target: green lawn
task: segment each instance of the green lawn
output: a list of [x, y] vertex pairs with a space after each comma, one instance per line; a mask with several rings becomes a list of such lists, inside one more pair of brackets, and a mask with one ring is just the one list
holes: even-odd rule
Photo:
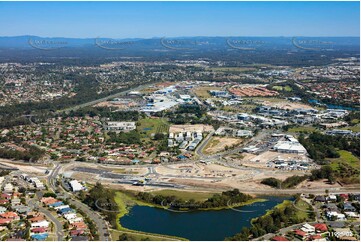
[[346, 130], [350, 130], [354, 132], [360, 132], [360, 123], [356, 123], [356, 124], [352, 126], [344, 127], [341, 129]]
[[169, 125], [167, 121], [163, 119], [159, 118], [144, 118], [146, 119], [142, 119], [137, 122], [137, 130], [142, 136], [142, 138], [147, 138], [147, 139], [151, 138], [151, 134], [154, 133], [168, 133], [169, 127]]
[[288, 86], [274, 86], [271, 88], [277, 91], [283, 91], [281, 90], [289, 92], [293, 90], [292, 87], [291, 87], [287, 85]]
[[197, 201], [203, 201], [207, 199], [213, 195], [215, 193], [203, 192], [192, 192], [173, 190], [158, 190], [160, 191], [155, 191], [151, 193], [155, 195], [171, 196], [175, 196], [178, 198], [180, 198], [187, 201], [191, 199], [193, 199]]
[[318, 130], [314, 127], [310, 126], [296, 126], [298, 127], [293, 127], [289, 129], [288, 128], [288, 132], [299, 133], [303, 132], [307, 133], [311, 133], [316, 131]]
[[331, 159], [331, 166], [333, 169], [337, 169], [339, 163], [346, 163], [355, 168], [359, 169], [360, 167], [360, 161], [358, 157], [354, 156], [351, 152], [343, 150], [338, 151], [338, 152], [340, 155], [340, 157], [338, 158]]
[[[295, 207], [296, 209], [296, 213], [294, 216], [300, 219], [302, 219], [309, 220], [308, 213], [311, 212], [313, 211], [309, 204], [308, 204], [304, 201], [301, 199], [294, 204], [294, 205], [292, 204], [293, 202], [289, 200], [286, 200], [282, 203], [274, 207], [284, 210], [287, 206], [291, 205]], [[273, 209], [271, 210], [270, 210], [266, 213], [268, 214], [272, 213]], [[297, 209], [298, 208], [300, 209]], [[308, 211], [309, 209], [309, 212]]]
[[300, 199], [295, 203], [295, 207], [300, 209], [297, 210], [297, 211], [295, 216], [299, 219], [302, 219], [307, 220], [309, 218], [307, 210], [311, 212], [313, 211], [309, 204], [303, 200], [301, 199]]
[[114, 230], [111, 230], [110, 233], [111, 233], [112, 239], [113, 241], [117, 241], [119, 240], [119, 236], [124, 234], [129, 238], [134, 241], [150, 240], [151, 241], [164, 241], [175, 240], [169, 237], [160, 235], [156, 235], [145, 233], [144, 234], [140, 232], [130, 232]]
[[207, 86], [201, 86], [193, 89], [192, 90], [195, 94], [197, 97], [207, 99], [205, 98], [210, 98], [212, 97], [210, 93], [208, 92], [211, 90], [221, 90], [223, 89], [219, 87]]

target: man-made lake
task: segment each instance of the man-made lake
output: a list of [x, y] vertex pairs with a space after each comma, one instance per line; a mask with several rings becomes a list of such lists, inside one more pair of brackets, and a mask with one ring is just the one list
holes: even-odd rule
[[[360, 109], [356, 107], [348, 107], [339, 105], [329, 104], [323, 104], [329, 109], [341, 109], [351, 111], [359, 111]], [[320, 101], [313, 99], [308, 100], [309, 103], [314, 104], [322, 105], [322, 103], [318, 102]]]
[[289, 197], [275, 197], [264, 197], [267, 201], [244, 206], [237, 208], [237, 211], [231, 209], [185, 212], [174, 212], [164, 209], [145, 206], [133, 206], [129, 213], [119, 220], [123, 227], [135, 230], [153, 233], [172, 235], [185, 238], [191, 240], [222, 240], [226, 237], [232, 236], [241, 231], [243, 227], [250, 226], [250, 221], [254, 218], [258, 217], [266, 213], [266, 211], [272, 208], [283, 201], [293, 199]]

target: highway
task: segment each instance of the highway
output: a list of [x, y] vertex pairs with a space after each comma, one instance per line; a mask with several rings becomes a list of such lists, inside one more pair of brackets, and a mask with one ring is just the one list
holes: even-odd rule
[[77, 109], [85, 107], [94, 105], [101, 102], [107, 101], [108, 99], [112, 99], [117, 97], [125, 95], [129, 92], [134, 91], [138, 91], [149, 87], [155, 83], [149, 83], [151, 84], [146, 84], [138, 86], [134, 88], [128, 89], [127, 90], [116, 93], [103, 98], [102, 98], [88, 102], [74, 106], [61, 110], [57, 110], [57, 112], [68, 112], [72, 110], [77, 110]]

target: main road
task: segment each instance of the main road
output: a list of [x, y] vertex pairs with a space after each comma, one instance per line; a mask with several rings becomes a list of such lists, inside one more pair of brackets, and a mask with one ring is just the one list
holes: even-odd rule
[[94, 105], [101, 102], [107, 101], [108, 99], [112, 99], [117, 97], [125, 95], [129, 92], [134, 91], [138, 91], [146, 88], [149, 87], [155, 83], [150, 83], [148, 84], [140, 85], [136, 87], [125, 90], [99, 99], [91, 101], [68, 108], [61, 110], [56, 111], [59, 112], [68, 112], [72, 110], [77, 110], [77, 109], [85, 107]]
[[[77, 208], [83, 211], [96, 225], [98, 232], [100, 242], [101, 241], [106, 241], [110, 240], [110, 235], [108, 231], [108, 226], [106, 222], [101, 215], [90, 208], [85, 204], [79, 201], [70, 193], [61, 188], [62, 190], [62, 194], [65, 198], [69, 198], [68, 200], [69, 204], [73, 205]], [[55, 180], [61, 168], [61, 164], [58, 164], [50, 174], [48, 177], [48, 183], [55, 192], [56, 190], [56, 185], [54, 184], [54, 180]]]

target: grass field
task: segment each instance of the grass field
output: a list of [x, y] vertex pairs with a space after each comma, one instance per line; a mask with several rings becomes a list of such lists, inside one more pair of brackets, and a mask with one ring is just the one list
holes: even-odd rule
[[350, 130], [354, 132], [360, 132], [360, 123], [358, 123], [352, 126], [346, 127], [344, 127], [340, 129], [346, 130]]
[[167, 121], [161, 118], [146, 118], [138, 121], [137, 126], [137, 130], [142, 136], [142, 138], [149, 139], [151, 138], [151, 134], [154, 133], [168, 133], [169, 127], [169, 125]]
[[254, 101], [258, 101], [262, 102], [267, 101], [273, 103], [285, 102], [285, 99], [281, 98], [273, 97], [247, 97], [247, 99], [250, 99]]
[[285, 91], [289, 92], [293, 90], [292, 87], [291, 87], [287, 85], [288, 86], [273, 86], [272, 89], [278, 91]]
[[[288, 200], [282, 201], [284, 202], [280, 204], [275, 207], [283, 210], [286, 206], [291, 205], [295, 207], [296, 208], [296, 212], [294, 216], [300, 219], [303, 219], [308, 220], [309, 218], [308, 214], [313, 211], [309, 204], [308, 204], [304, 201], [300, 199], [293, 205], [292, 204], [293, 202]], [[272, 212], [272, 210], [268, 210], [270, 211], [266, 213], [268, 214]]]
[[160, 191], [155, 191], [151, 193], [155, 195], [171, 196], [175, 196], [184, 200], [187, 201], [191, 199], [193, 199], [197, 201], [203, 201], [207, 199], [216, 193], [202, 192], [192, 192], [173, 190], [158, 190]]
[[[296, 213], [295, 215], [298, 219], [307, 220], [309, 219], [309, 212], [313, 211], [311, 207], [308, 203], [301, 199], [300, 199], [295, 203], [295, 207], [298, 208]], [[307, 210], [309, 211], [308, 213]]]
[[110, 231], [113, 241], [117, 241], [119, 240], [119, 236], [124, 234], [128, 237], [132, 239], [130, 240], [137, 241], [147, 240], [152, 241], [160, 241], [179, 240], [167, 236], [165, 235], [156, 235], [148, 233], [144, 233], [136, 231], [126, 231], [112, 230]]
[[208, 87], [199, 87], [195, 88], [192, 90], [195, 94], [197, 96], [200, 98], [208, 98], [212, 97], [209, 92], [211, 90], [221, 90], [221, 88], [219, 87], [212, 87], [206, 86]]
[[346, 163], [355, 168], [360, 168], [360, 162], [359, 158], [355, 156], [350, 152], [343, 150], [341, 150], [337, 152], [341, 155], [340, 156], [339, 158], [330, 159], [331, 161], [331, 167], [335, 169], [337, 169], [339, 163]]
[[314, 127], [310, 126], [299, 126], [297, 127], [293, 127], [289, 129], [288, 128], [288, 132], [299, 133], [303, 132], [306, 133], [311, 133], [316, 131], [318, 130]]

